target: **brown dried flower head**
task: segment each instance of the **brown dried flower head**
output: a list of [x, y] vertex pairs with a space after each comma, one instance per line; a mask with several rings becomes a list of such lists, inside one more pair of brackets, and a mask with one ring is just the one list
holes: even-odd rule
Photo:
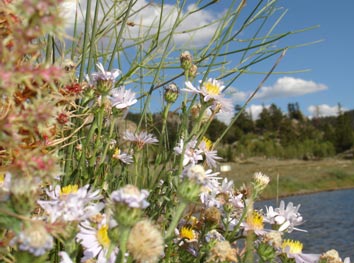
[[162, 236], [160, 232], [154, 224], [149, 220], [145, 219], [140, 221], [134, 225], [130, 233], [127, 244], [127, 248], [133, 257], [137, 262], [144, 262], [149, 263], [158, 262], [159, 258], [163, 255], [164, 248], [164, 244]]
[[230, 262], [228, 261], [234, 262], [238, 262], [236, 255], [237, 254], [237, 250], [231, 247], [230, 243], [227, 241], [218, 241], [215, 245], [210, 251], [209, 256], [206, 262], [212, 263], [221, 262]]

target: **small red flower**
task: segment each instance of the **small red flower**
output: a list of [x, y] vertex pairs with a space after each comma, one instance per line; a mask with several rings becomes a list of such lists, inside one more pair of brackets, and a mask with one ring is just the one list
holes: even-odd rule
[[69, 116], [68, 115], [64, 113], [60, 113], [57, 118], [58, 123], [62, 125], [66, 124], [69, 120]]
[[66, 86], [65, 87], [65, 93], [71, 95], [76, 95], [81, 93], [82, 92], [82, 88], [80, 84], [78, 83], [72, 83]]

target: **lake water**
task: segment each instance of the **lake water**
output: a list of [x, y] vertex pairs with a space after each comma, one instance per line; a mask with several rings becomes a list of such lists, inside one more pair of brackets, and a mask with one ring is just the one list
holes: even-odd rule
[[[285, 197], [278, 200], [284, 200], [286, 205], [289, 202], [293, 202], [294, 205], [301, 204], [299, 211], [306, 223], [298, 227], [309, 231], [306, 233], [295, 231], [289, 234], [288, 238], [299, 240], [304, 244], [303, 253], [322, 253], [330, 249], [336, 249], [342, 258], [349, 257], [354, 260], [354, 189], [344, 190], [316, 193], [308, 195]], [[266, 205], [278, 206], [275, 200], [256, 202], [255, 208], [262, 208]]]

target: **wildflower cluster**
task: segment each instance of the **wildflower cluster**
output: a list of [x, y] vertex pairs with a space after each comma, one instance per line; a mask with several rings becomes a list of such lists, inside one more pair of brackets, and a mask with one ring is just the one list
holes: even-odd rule
[[[305, 231], [297, 227], [305, 222], [299, 211], [301, 206], [282, 202], [279, 207], [268, 206], [264, 210], [255, 210], [253, 205], [270, 182], [269, 177], [261, 172], [255, 173], [251, 183], [238, 187], [230, 180], [221, 176], [218, 170], [221, 159], [217, 151], [217, 144], [205, 136], [209, 126], [219, 113], [233, 111], [232, 102], [225, 93], [227, 86], [221, 81], [222, 75], [216, 78], [207, 77], [215, 65], [212, 58], [209, 66], [205, 66], [206, 59], [215, 55], [230, 40], [224, 39], [218, 48], [209, 46], [194, 57], [187, 50], [176, 59], [166, 62], [168, 52], [161, 52], [161, 47], [170, 48], [173, 32], [168, 38], [164, 35], [169, 30], [147, 30], [154, 35], [137, 36], [131, 28], [143, 19], [136, 16], [143, 8], [134, 1], [118, 1], [107, 7], [104, 1], [96, 1], [96, 12], [91, 12], [91, 1], [87, 2], [85, 26], [81, 39], [74, 30], [74, 43], [63, 38], [63, 1], [46, 0], [42, 1], [3, 1], [0, 5], [0, 262], [97, 262], [101, 263], [146, 262], [326, 262], [330, 260], [342, 261], [338, 254], [332, 250], [322, 254], [302, 254], [303, 244], [287, 236], [293, 231]], [[154, 91], [164, 87], [159, 118], [155, 119], [149, 111]], [[171, 64], [181, 72], [170, 78], [165, 77], [161, 70]], [[236, 8], [230, 8], [224, 20], [238, 16], [243, 3]], [[176, 119], [174, 139], [170, 139], [167, 127]], [[140, 108], [138, 121], [133, 122], [134, 114], [130, 110]], [[145, 50], [133, 59], [129, 56], [138, 50]], [[178, 113], [174, 115], [170, 110], [173, 106]], [[108, 46], [106, 50], [100, 52], [100, 46]], [[147, 81], [150, 85], [148, 90], [143, 89]], [[199, 74], [201, 80], [196, 85], [195, 80]], [[177, 29], [179, 13], [173, 29]], [[162, 17], [157, 27], [164, 25]], [[163, 60], [156, 65], [156, 57]], [[96, 22], [103, 13], [102, 22]], [[199, 72], [198, 67], [206, 69]]]

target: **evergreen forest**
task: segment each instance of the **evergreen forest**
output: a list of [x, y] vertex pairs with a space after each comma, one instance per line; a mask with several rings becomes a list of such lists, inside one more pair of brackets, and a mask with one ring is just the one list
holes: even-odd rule
[[[235, 108], [235, 115], [239, 114], [238, 118], [222, 139], [220, 144], [216, 148], [224, 161], [232, 161], [252, 157], [260, 157], [286, 159], [294, 158], [308, 160], [312, 160], [330, 157], [339, 156], [345, 158], [353, 158], [354, 132], [354, 110], [346, 111], [342, 111], [340, 105], [338, 105], [338, 116], [318, 117], [309, 118], [302, 113], [298, 103], [289, 103], [285, 114], [277, 105], [272, 104], [268, 107], [263, 107], [262, 111], [257, 119], [252, 118], [251, 114], [246, 111], [242, 111], [238, 104]], [[176, 133], [180, 120], [178, 114], [171, 112], [169, 113], [167, 130], [170, 144], [165, 147], [173, 147], [179, 139]], [[206, 134], [208, 139], [214, 142], [220, 137], [221, 132], [227, 128], [227, 125], [215, 118], [211, 123]], [[150, 131], [158, 134], [161, 129], [161, 113], [150, 114], [146, 121], [147, 127], [151, 127]], [[140, 119], [140, 114], [136, 113], [129, 113], [127, 119], [137, 124]], [[190, 126], [193, 127], [193, 119], [190, 119]]]

